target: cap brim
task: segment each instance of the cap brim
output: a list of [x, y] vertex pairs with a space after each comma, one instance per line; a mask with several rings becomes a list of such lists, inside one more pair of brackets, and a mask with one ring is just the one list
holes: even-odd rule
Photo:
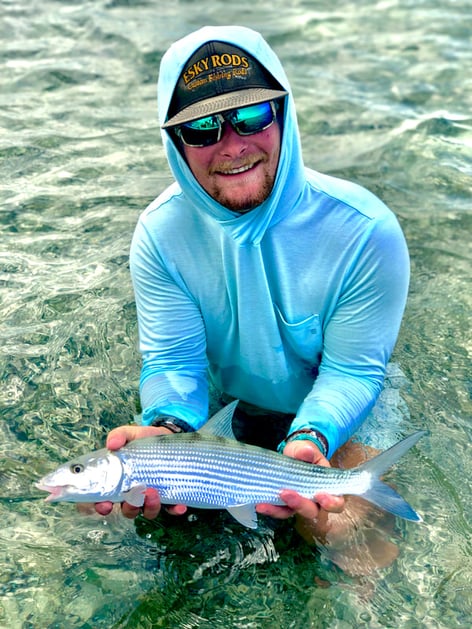
[[204, 117], [236, 108], [280, 98], [288, 94], [287, 91], [262, 88], [249, 88], [218, 95], [211, 98], [199, 101], [185, 108], [162, 125], [162, 128], [167, 128], [175, 126]]

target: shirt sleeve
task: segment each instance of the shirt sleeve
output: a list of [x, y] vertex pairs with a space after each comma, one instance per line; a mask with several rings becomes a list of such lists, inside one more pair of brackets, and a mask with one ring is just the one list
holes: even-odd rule
[[208, 410], [208, 392], [205, 330], [200, 311], [171, 261], [164, 260], [144, 222], [140, 220], [136, 228], [131, 246], [130, 267], [138, 315], [139, 345], [142, 356], [142, 366], [140, 382], [140, 394], [143, 411], [142, 423], [147, 426], [157, 414], [172, 415], [183, 420], [196, 430], [206, 421]]
[[372, 220], [372, 226], [365, 241], [344, 280], [333, 310], [324, 323], [324, 336], [322, 356], [318, 375], [311, 390], [300, 407], [290, 428], [291, 432], [309, 427], [319, 431], [326, 437], [329, 447], [328, 458], [355, 432], [372, 408], [382, 388], [386, 367], [397, 338], [406, 302], [409, 280], [409, 258], [404, 236], [394, 214], [389, 214], [380, 220]]

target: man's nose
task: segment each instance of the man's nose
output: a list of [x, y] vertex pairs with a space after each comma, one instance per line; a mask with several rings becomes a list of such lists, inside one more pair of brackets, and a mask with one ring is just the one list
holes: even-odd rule
[[246, 136], [242, 136], [237, 133], [229, 122], [225, 121], [223, 124], [222, 134], [220, 142], [221, 148], [225, 153], [238, 154], [243, 153], [247, 145]]

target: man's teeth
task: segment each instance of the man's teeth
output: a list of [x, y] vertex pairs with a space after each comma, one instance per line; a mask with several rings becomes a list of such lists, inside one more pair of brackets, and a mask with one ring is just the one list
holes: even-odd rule
[[228, 170], [221, 171], [222, 173], [223, 174], [228, 175], [237, 174], [250, 170], [254, 165], [255, 164], [251, 164], [249, 165], [241, 166], [241, 167]]

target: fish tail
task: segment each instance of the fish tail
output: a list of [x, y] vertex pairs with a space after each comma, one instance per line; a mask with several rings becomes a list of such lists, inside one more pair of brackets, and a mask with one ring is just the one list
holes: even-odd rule
[[371, 485], [366, 492], [362, 494], [363, 498], [385, 510], [405, 519], [418, 522], [422, 521], [421, 516], [392, 488], [380, 480], [380, 477], [426, 434], [426, 431], [417, 431], [375, 457], [371, 459], [357, 468], [360, 472], [368, 472], [371, 476]]

